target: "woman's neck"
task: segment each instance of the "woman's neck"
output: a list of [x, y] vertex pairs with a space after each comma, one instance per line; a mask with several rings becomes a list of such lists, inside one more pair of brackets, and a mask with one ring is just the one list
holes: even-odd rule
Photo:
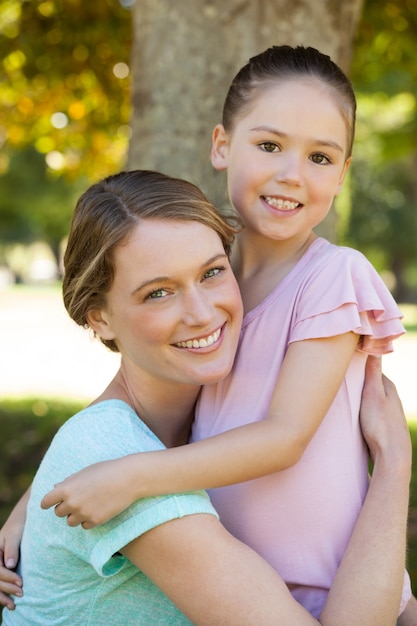
[[200, 390], [199, 386], [181, 384], [177, 382], [171, 384], [166, 381], [151, 379], [146, 380], [143, 376], [134, 375], [125, 368], [122, 361], [121, 367], [114, 378], [106, 389], [95, 402], [110, 399], [119, 399], [129, 404], [143, 422], [150, 428], [166, 447], [173, 447], [186, 444], [189, 438], [194, 415], [195, 404]]

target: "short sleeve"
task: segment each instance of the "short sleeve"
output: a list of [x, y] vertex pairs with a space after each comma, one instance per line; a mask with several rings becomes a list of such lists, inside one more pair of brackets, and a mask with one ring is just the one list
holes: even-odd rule
[[172, 520], [195, 514], [209, 514], [219, 517], [205, 492], [189, 492], [191, 493], [143, 499], [135, 503], [124, 512], [109, 522], [88, 532], [96, 533], [96, 537], [93, 541], [94, 547], [90, 556], [90, 562], [100, 576], [109, 576], [113, 575], [126, 565], [130, 565], [130, 561], [121, 555], [113, 556], [124, 546], [149, 530]]
[[379, 355], [393, 351], [392, 341], [405, 332], [401, 321], [402, 315], [393, 297], [377, 272], [365, 257], [357, 251], [349, 248], [331, 246], [331, 254], [326, 255], [320, 268], [308, 277], [297, 300], [294, 324], [291, 335], [291, 341], [328, 337], [350, 332], [360, 335], [358, 349], [369, 354]]
[[[121, 457], [129, 454], [164, 449], [164, 445], [127, 404], [116, 400], [109, 400], [89, 407], [66, 422], [58, 432], [43, 460], [32, 490], [32, 506], [37, 507], [42, 496], [58, 481], [90, 464]], [[100, 576], [112, 576], [123, 569], [134, 566], [119, 551], [127, 544], [151, 529], [171, 520], [198, 513], [204, 513], [218, 516], [208, 496], [203, 490], [185, 494], [169, 495], [140, 499], [108, 522], [86, 531], [80, 526], [73, 528], [68, 526], [65, 519], [58, 518], [51, 509], [42, 513], [48, 520], [50, 534], [54, 532], [58, 543], [66, 545], [76, 558], [91, 564]]]

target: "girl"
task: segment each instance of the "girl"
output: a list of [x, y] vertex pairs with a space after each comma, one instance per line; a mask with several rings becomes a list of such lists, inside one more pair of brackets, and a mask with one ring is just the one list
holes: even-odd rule
[[[225, 103], [222, 122], [213, 132], [212, 164], [219, 170], [227, 170], [230, 200], [245, 224], [234, 251], [233, 264], [243, 298], [245, 317], [233, 371], [223, 382], [205, 388], [199, 401], [192, 445], [150, 454], [133, 455], [91, 468], [61, 484], [42, 500], [45, 508], [57, 503], [55, 511], [72, 525], [82, 522], [86, 529], [107, 519], [140, 497], [210, 487], [212, 499], [229, 531], [264, 556], [286, 581], [296, 599], [315, 616], [319, 616], [363, 502], [367, 488], [367, 452], [360, 431], [358, 417], [366, 354], [381, 354], [391, 350], [391, 340], [403, 332], [398, 309], [373, 267], [358, 252], [334, 246], [315, 235], [313, 229], [325, 218], [349, 168], [354, 131], [355, 98], [349, 81], [330, 59], [312, 48], [271, 47], [251, 60], [234, 78]], [[192, 342], [183, 342], [180, 347], [188, 352], [198, 348]], [[402, 608], [410, 597], [409, 584], [405, 585]], [[160, 291], [160, 298], [171, 298], [169, 288]]]

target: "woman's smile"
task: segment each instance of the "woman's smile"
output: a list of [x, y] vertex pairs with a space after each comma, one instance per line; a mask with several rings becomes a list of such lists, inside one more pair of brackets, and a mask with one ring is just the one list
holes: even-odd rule
[[216, 345], [219, 340], [221, 333], [222, 329], [218, 328], [217, 330], [204, 337], [189, 339], [176, 343], [175, 345], [180, 348], [194, 349], [198, 349], [205, 348]]

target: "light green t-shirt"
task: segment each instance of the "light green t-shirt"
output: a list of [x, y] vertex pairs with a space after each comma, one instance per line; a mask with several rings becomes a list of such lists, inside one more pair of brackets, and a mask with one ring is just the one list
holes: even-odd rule
[[217, 514], [204, 492], [149, 498], [138, 501], [114, 519], [99, 527], [86, 531], [82, 527], [70, 528], [64, 519], [57, 517], [52, 509], [45, 511], [40, 508], [40, 500], [56, 483], [87, 465], [141, 451], [164, 449], [163, 445], [127, 404], [117, 400], [109, 400], [83, 410], [68, 421], [58, 432], [44, 458], [34, 480], [22, 545], [20, 570], [24, 583], [24, 598], [15, 598], [16, 607], [14, 611], [3, 610], [3, 626], [43, 626], [64, 624], [68, 626], [116, 626], [145, 625], [154, 626], [191, 624], [154, 584], [125, 557], [117, 553], [123, 546], [150, 529], [170, 520], [197, 513]]

